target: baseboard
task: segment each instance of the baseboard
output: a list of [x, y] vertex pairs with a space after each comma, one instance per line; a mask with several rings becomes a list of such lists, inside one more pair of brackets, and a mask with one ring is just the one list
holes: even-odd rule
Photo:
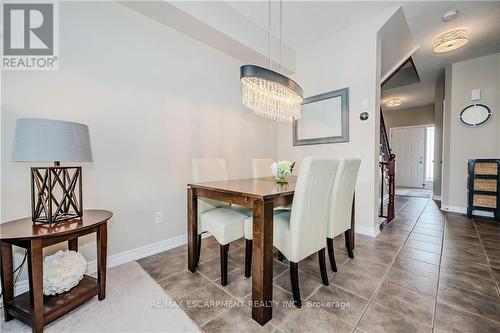
[[433, 195], [433, 200], [440, 201], [441, 201], [441, 196], [439, 195]]
[[[152, 255], [180, 246], [187, 244], [187, 234], [150, 244], [137, 248], [119, 253], [114, 255], [108, 256], [107, 261], [107, 267], [110, 268], [117, 266]], [[27, 279], [18, 282], [15, 288], [14, 293], [16, 296], [29, 290], [29, 284]], [[97, 262], [94, 260], [87, 263], [87, 267], [86, 274], [94, 274], [97, 270]]]
[[[441, 210], [449, 212], [452, 212], [462, 214], [467, 214], [467, 207], [457, 206], [442, 205]], [[474, 210], [472, 214], [476, 216], [487, 217], [494, 217], [494, 216], [493, 212], [489, 212], [478, 210]]]
[[355, 232], [361, 234], [372, 237], [376, 237], [380, 232], [379, 227], [378, 225], [372, 227], [364, 225], [356, 225], [355, 228]]

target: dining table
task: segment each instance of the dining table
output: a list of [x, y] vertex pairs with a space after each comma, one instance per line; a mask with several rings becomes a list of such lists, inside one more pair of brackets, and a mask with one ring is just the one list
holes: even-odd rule
[[[272, 319], [273, 269], [273, 208], [287, 205], [292, 203], [298, 177], [291, 176], [286, 183], [277, 183], [276, 179], [272, 177], [226, 180], [187, 184], [187, 199], [188, 255], [188, 269], [192, 272], [196, 272], [196, 258], [198, 243], [198, 228], [197, 213], [198, 198], [206, 198], [246, 207], [253, 209], [253, 237], [252, 260], [252, 318], [262, 326]], [[351, 239], [352, 245], [355, 239]]]

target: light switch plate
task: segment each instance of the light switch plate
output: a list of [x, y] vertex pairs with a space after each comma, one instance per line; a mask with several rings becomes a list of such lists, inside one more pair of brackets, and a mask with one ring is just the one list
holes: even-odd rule
[[471, 90], [471, 101], [473, 101], [480, 100], [481, 98], [481, 94], [480, 89], [475, 89]]

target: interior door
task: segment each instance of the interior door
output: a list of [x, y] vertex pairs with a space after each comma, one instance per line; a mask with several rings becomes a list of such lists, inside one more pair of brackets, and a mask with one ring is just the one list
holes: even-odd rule
[[423, 188], [425, 184], [424, 177], [425, 138], [425, 127], [410, 127], [406, 128], [393, 128], [391, 131], [391, 147], [395, 155], [396, 163], [396, 186], [414, 187]]

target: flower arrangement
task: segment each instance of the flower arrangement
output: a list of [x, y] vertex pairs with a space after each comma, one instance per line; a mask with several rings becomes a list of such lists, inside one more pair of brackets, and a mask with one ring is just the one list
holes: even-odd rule
[[282, 161], [274, 162], [271, 166], [272, 173], [275, 178], [276, 178], [278, 184], [279, 183], [287, 183], [288, 181], [288, 177], [293, 174], [293, 170], [295, 165], [295, 162], [291, 162], [286, 160], [280, 160]]

